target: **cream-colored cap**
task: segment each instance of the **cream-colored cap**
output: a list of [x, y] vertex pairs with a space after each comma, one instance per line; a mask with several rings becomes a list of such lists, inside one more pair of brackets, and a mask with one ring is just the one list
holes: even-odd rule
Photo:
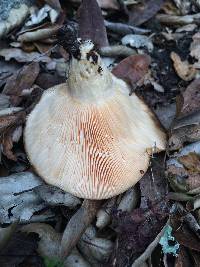
[[[72, 63], [70, 82], [64, 83], [49, 89], [44, 93], [40, 101], [28, 117], [25, 130], [25, 146], [30, 161], [40, 176], [49, 184], [55, 185], [72, 194], [81, 198], [90, 199], [105, 199], [120, 194], [136, 183], [141, 178], [148, 168], [151, 148], [156, 147], [158, 151], [164, 150], [166, 145], [166, 139], [165, 134], [161, 128], [156, 123], [154, 116], [148, 108], [135, 94], [129, 95], [129, 88], [126, 83], [118, 79], [105, 69], [98, 54], [94, 53], [99, 57], [96, 63], [93, 62], [83, 65], [87, 59], [83, 58], [79, 60], [73, 58]], [[90, 72], [96, 75], [96, 81], [92, 78], [92, 87], [90, 87]], [[84, 65], [87, 69], [84, 75]], [[106, 79], [101, 81], [104, 74]], [[75, 81], [73, 85], [73, 78]]]

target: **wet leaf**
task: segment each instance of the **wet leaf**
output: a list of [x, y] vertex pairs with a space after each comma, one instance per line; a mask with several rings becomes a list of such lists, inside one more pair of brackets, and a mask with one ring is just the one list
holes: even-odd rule
[[81, 5], [79, 9], [79, 36], [84, 40], [91, 39], [98, 48], [105, 47], [103, 46], [108, 46], [108, 42], [105, 25], [104, 26], [104, 21], [101, 10], [96, 1], [97, 0], [83, 0]]
[[161, 8], [164, 3], [164, 0], [143, 0], [145, 1], [140, 1], [142, 2], [135, 5], [132, 5], [131, 9], [128, 11], [129, 19], [129, 24], [136, 26], [140, 25], [154, 16]]
[[146, 55], [134, 55], [130, 56], [121, 61], [117, 66], [113, 68], [112, 73], [117, 77], [124, 80], [129, 83], [134, 87], [135, 87], [137, 82], [143, 78], [144, 76], [148, 71], [151, 60], [150, 56]]

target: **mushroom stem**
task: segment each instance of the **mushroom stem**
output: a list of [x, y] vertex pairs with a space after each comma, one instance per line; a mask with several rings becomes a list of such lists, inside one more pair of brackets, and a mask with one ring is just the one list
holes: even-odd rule
[[75, 246], [86, 229], [95, 217], [97, 212], [99, 209], [102, 203], [102, 201], [96, 200], [86, 200], [88, 199], [84, 200], [82, 205], [80, 209], [74, 214], [68, 223], [64, 231], [61, 242], [61, 249], [60, 254], [61, 252], [61, 257], [63, 258], [67, 257]]

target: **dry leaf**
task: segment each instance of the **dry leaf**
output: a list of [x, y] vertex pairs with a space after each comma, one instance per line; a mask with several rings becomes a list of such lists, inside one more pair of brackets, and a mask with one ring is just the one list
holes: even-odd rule
[[197, 33], [193, 35], [192, 40], [193, 38], [193, 41], [190, 46], [190, 55], [196, 59], [198, 60], [198, 65], [200, 62], [200, 34], [198, 31]]
[[[1, 20], [0, 23], [0, 39], [5, 36], [13, 29], [17, 27], [25, 20], [29, 13], [29, 8], [26, 4], [22, 4], [17, 7], [19, 8], [12, 8], [9, 13], [8, 18], [5, 20]], [[4, 7], [2, 5], [5, 3], [0, 3], [0, 6], [1, 12]]]
[[83, 0], [83, 1], [79, 9], [79, 37], [80, 37], [84, 40], [91, 39], [98, 48], [105, 47], [103, 46], [108, 46], [108, 42], [106, 30], [104, 23], [104, 21], [101, 10], [96, 1], [97, 0]]
[[196, 70], [193, 66], [188, 63], [188, 61], [182, 61], [178, 54], [174, 53], [176, 52], [171, 52], [170, 56], [173, 61], [173, 64], [177, 74], [178, 74], [179, 77], [185, 81], [190, 81], [194, 78], [196, 74]]
[[51, 58], [45, 55], [39, 54], [41, 53], [35, 52], [27, 53], [18, 48], [10, 48], [6, 49], [1, 49], [0, 52], [0, 56], [4, 57], [6, 61], [8, 61], [12, 59], [14, 59], [19, 62], [40, 62], [49, 63], [51, 60]]
[[132, 5], [131, 9], [128, 12], [129, 20], [129, 24], [136, 26], [140, 25], [154, 16], [161, 8], [164, 3], [164, 0], [144, 0], [135, 5]]
[[200, 175], [200, 156], [197, 154], [193, 152], [191, 152], [187, 155], [186, 155], [179, 157], [179, 162], [184, 165], [185, 168], [192, 172], [199, 173]]
[[148, 71], [148, 70], [151, 60], [150, 56], [146, 55], [132, 55], [134, 56], [130, 56], [121, 61], [117, 66], [113, 68], [112, 72], [115, 76], [128, 82], [134, 87], [135, 87], [137, 82], [143, 78], [144, 76]]
[[[180, 110], [181, 115], [185, 115], [192, 112], [196, 112], [200, 110], [200, 78], [195, 80], [186, 88], [186, 89], [182, 94], [183, 99], [183, 103], [181, 107], [181, 112]], [[199, 114], [198, 117], [200, 117]], [[190, 119], [191, 121], [191, 118]]]

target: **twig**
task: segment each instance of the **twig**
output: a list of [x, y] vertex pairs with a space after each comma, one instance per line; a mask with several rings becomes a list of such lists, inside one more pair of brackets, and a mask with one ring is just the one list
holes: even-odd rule
[[171, 15], [161, 14], [156, 16], [157, 20], [161, 23], [168, 25], [175, 26], [181, 25], [185, 25], [193, 23], [197, 23], [200, 18], [200, 13], [196, 13], [198, 14], [191, 15], [179, 16]]
[[152, 243], [150, 244], [149, 245], [142, 255], [137, 258], [134, 262], [131, 267], [138, 267], [142, 266], [142, 265], [150, 256], [159, 242], [161, 237], [163, 236], [166, 226], [169, 224], [169, 219], [166, 224], [161, 231], [156, 237]]
[[100, 207], [102, 203], [102, 201], [94, 200], [84, 200], [82, 205], [81, 207], [72, 217], [68, 223], [63, 234], [61, 242], [61, 257], [63, 258], [67, 257], [75, 246], [86, 229], [95, 217], [97, 212]]
[[122, 56], [126, 57], [137, 53], [136, 52], [134, 49], [121, 45], [113, 45], [115, 46], [102, 47], [99, 52], [101, 56], [115, 57]]
[[104, 20], [104, 23], [107, 29], [119, 34], [123, 35], [130, 34], [145, 34], [151, 32], [150, 30], [137, 27], [134, 27], [130, 25], [122, 23], [118, 23], [110, 22], [106, 20]]

